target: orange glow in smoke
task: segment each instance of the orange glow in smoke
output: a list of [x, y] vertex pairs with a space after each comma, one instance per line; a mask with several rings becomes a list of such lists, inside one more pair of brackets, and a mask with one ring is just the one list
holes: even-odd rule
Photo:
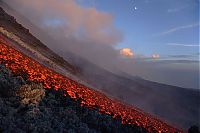
[[121, 118], [123, 124], [132, 124], [144, 127], [146, 129], [150, 132], [161, 132], [165, 133], [170, 132], [170, 133], [177, 132], [182, 132], [182, 131], [171, 126], [151, 116], [136, 108], [121, 103], [120, 101], [109, 98], [102, 93], [96, 91], [66, 77], [57, 73], [54, 71], [40, 64], [36, 61], [7, 45], [5, 44], [10, 43], [5, 40], [3, 36], [0, 36], [0, 63], [2, 63], [14, 73], [12, 74], [18, 74], [25, 73], [28, 75], [28, 79], [35, 82], [39, 82], [43, 84], [44, 88], [48, 89], [52, 88], [56, 90], [60, 88], [64, 90], [66, 94], [63, 95], [68, 94], [72, 98], [76, 100], [79, 99], [82, 106], [86, 106], [90, 108], [94, 108], [98, 107], [100, 112], [111, 115], [115, 118]]

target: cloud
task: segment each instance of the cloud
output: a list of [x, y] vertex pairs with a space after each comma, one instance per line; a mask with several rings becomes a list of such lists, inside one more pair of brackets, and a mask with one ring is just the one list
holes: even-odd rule
[[167, 57], [174, 58], [187, 58], [196, 57], [198, 55], [195, 54], [193, 55], [170, 55]]
[[152, 54], [152, 58], [155, 59], [159, 59], [160, 57], [160, 55], [158, 54]]
[[95, 7], [97, 5], [96, 0], [76, 0], [77, 3], [81, 5], [85, 5], [84, 6], [86, 5], [87, 7], [91, 6], [89, 7]]
[[179, 7], [168, 9], [167, 11], [168, 13], [172, 13], [181, 11], [187, 8], [189, 6], [187, 5]]
[[188, 47], [199, 47], [199, 45], [195, 44], [189, 44], [175, 43], [169, 43], [166, 45], [175, 46]]
[[128, 57], [133, 57], [133, 55], [134, 55], [132, 50], [129, 48], [124, 48], [120, 50], [120, 54], [123, 56]]
[[170, 29], [166, 31], [162, 32], [158, 34], [155, 34], [155, 36], [160, 36], [169, 34], [182, 30], [190, 28], [193, 28], [199, 26], [199, 23], [193, 23], [195, 24], [191, 24], [177, 27]]
[[181, 59], [183, 60], [160, 60], [156, 63], [167, 64], [183, 64], [196, 63], [198, 64], [200, 62], [197, 60], [187, 60]]
[[[10, 3], [8, 4], [14, 7], [13, 8], [22, 6], [21, 7], [23, 8], [18, 9], [19, 12], [25, 16], [29, 16], [28, 17], [32, 22], [37, 24], [40, 28], [49, 30], [52, 26], [55, 30], [55, 25], [58, 24], [62, 24], [62, 26], [55, 31], [59, 31], [58, 32], [62, 31], [62, 34], [69, 37], [70, 36], [82, 41], [87, 40], [91, 42], [92, 43], [104, 44], [109, 45], [114, 45], [120, 41], [121, 39], [121, 33], [114, 27], [113, 22], [113, 17], [111, 14], [98, 11], [94, 8], [89, 8], [82, 7], [79, 5], [73, 0], [47, 0], [43, 1], [39, 0], [30, 1], [24, 0], [7, 0], [6, 3]], [[25, 12], [23, 11], [26, 10]]]

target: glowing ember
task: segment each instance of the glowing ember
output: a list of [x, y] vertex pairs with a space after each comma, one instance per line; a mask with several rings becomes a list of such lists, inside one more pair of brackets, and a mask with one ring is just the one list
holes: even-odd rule
[[143, 127], [150, 132], [164, 132], [162, 133], [171, 132], [169, 133], [178, 132], [182, 132], [182, 131], [172, 127], [165, 123], [145, 113], [140, 110], [130, 106], [125, 105], [118, 101], [110, 99], [103, 94], [87, 87], [72, 80], [59, 74], [48, 68], [42, 65], [30, 58], [16, 50], [5, 44], [9, 43], [3, 38], [4, 37], [0, 36], [0, 63], [4, 63], [14, 74], [20, 74], [25, 73], [28, 75], [28, 79], [35, 82], [41, 82], [44, 86], [44, 87], [48, 89], [52, 88], [56, 90], [60, 88], [64, 90], [66, 94], [67, 94], [72, 98], [76, 100], [79, 99], [82, 105], [92, 108], [98, 107], [100, 112], [111, 115], [115, 118], [121, 118], [123, 124], [135, 124]]

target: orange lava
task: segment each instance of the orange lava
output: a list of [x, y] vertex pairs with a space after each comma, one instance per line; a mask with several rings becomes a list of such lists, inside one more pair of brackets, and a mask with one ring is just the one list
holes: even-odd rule
[[182, 132], [182, 131], [171, 126], [137, 109], [131, 106], [125, 105], [119, 101], [115, 100], [109, 98], [103, 94], [85, 86], [74, 81], [40, 64], [36, 61], [32, 59], [11, 47], [6, 44], [10, 42], [7, 42], [4, 37], [0, 36], [0, 63], [5, 64], [7, 68], [8, 68], [15, 74], [25, 73], [28, 75], [28, 79], [35, 82], [41, 82], [47, 90], [48, 89], [52, 88], [56, 90], [60, 88], [64, 90], [70, 97], [76, 100], [79, 99], [81, 102], [81, 104], [90, 108], [94, 108], [98, 107], [100, 112], [111, 115], [115, 118], [120, 118], [123, 124], [132, 124], [144, 127], [146, 129], [150, 132], [161, 132], [165, 133], [167, 132], [171, 133], [176, 132]]

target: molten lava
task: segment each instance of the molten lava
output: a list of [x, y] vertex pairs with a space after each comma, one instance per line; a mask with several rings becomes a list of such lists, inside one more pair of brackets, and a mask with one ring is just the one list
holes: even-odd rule
[[64, 90], [65, 94], [68, 94], [72, 98], [76, 100], [80, 100], [82, 106], [86, 106], [90, 108], [98, 108], [100, 112], [111, 115], [115, 118], [120, 118], [123, 124], [132, 124], [144, 127], [146, 129], [150, 132], [164, 132], [162, 133], [171, 132], [169, 133], [178, 132], [182, 132], [182, 131], [171, 126], [145, 113], [140, 110], [130, 106], [122, 104], [120, 101], [114, 100], [109, 98], [103, 94], [85, 86], [74, 81], [40, 64], [36, 61], [32, 59], [11, 47], [6, 44], [10, 42], [7, 42], [4, 37], [0, 36], [0, 63], [6, 64], [4, 65], [8, 68], [15, 74], [19, 75], [23, 73], [26, 73], [29, 80], [42, 83], [45, 88], [48, 89], [52, 88], [56, 90], [60, 88]]

